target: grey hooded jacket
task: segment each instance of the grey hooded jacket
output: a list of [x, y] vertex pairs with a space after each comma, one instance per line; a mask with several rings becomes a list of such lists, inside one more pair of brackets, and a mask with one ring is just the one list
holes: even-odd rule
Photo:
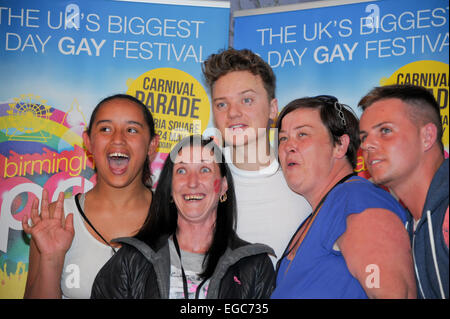
[[[170, 277], [170, 254], [167, 235], [160, 238], [154, 250], [143, 242], [135, 238], [121, 238], [114, 241], [124, 244], [122, 248], [107, 262], [97, 275], [92, 288], [91, 298], [98, 299], [112, 298], [123, 299], [169, 299]], [[275, 275], [272, 262], [267, 254], [275, 254], [271, 248], [262, 244], [251, 244], [239, 239], [234, 247], [229, 247], [219, 261], [209, 283], [207, 299], [242, 299], [269, 298], [274, 287]]]

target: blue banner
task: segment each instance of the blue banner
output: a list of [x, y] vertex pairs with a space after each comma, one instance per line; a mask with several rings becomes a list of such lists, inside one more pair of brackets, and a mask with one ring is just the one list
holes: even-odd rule
[[237, 49], [245, 48], [252, 49], [272, 66], [277, 77], [277, 95], [280, 109], [295, 98], [322, 94], [335, 95], [342, 102], [351, 106], [359, 117], [361, 112], [357, 107], [358, 100], [375, 86], [398, 83], [421, 85], [432, 90], [440, 105], [444, 132], [443, 142], [448, 156], [449, 144], [448, 122], [449, 32], [449, 4], [447, 0], [414, 1], [408, 0], [385, 0], [379, 1], [354, 3], [326, 7], [328, 1], [313, 2], [315, 8], [307, 7], [312, 4], [299, 4], [298, 7], [286, 6], [290, 11], [285, 11], [266, 13], [256, 10], [235, 14], [234, 45]]

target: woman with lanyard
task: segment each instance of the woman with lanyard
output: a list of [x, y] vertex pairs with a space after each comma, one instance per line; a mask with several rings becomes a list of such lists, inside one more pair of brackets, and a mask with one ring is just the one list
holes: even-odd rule
[[273, 254], [273, 250], [265, 245], [248, 243], [238, 238], [235, 231], [236, 204], [232, 177], [220, 150], [213, 140], [197, 135], [184, 138], [171, 151], [162, 170], [147, 220], [140, 232], [133, 238], [121, 238], [116, 240], [123, 245], [121, 249], [100, 271], [94, 283], [91, 298], [162, 298], [167, 299], [268, 298], [273, 290], [274, 278], [274, 270], [268, 254]]
[[[287, 182], [291, 189], [305, 197], [314, 209], [312, 213], [297, 230], [278, 265], [276, 285], [272, 298], [324, 298], [328, 299], [347, 298], [414, 298], [416, 292], [410, 247], [404, 224], [406, 220], [406, 212], [402, 207], [389, 193], [354, 173], [360, 141], [357, 118], [333, 96], [319, 96], [312, 98], [303, 98], [292, 101], [280, 113], [277, 123], [279, 134], [279, 159]], [[380, 165], [384, 159], [378, 158]]]
[[25, 292], [25, 298], [62, 298], [85, 299], [90, 297], [93, 282], [97, 273], [109, 258], [119, 249], [120, 245], [109, 243], [112, 238], [135, 235], [146, 219], [152, 198], [150, 162], [155, 156], [159, 138], [156, 134], [152, 115], [149, 110], [142, 102], [131, 96], [123, 94], [117, 94], [106, 98], [99, 102], [92, 113], [89, 125], [83, 135], [83, 141], [95, 161], [96, 185], [86, 193], [78, 194], [66, 199], [61, 192], [57, 201], [49, 205], [47, 190], [43, 191], [40, 211], [38, 215], [38, 199], [33, 202], [31, 213], [31, 227], [27, 215], [22, 221], [24, 231], [31, 236], [29, 268]]

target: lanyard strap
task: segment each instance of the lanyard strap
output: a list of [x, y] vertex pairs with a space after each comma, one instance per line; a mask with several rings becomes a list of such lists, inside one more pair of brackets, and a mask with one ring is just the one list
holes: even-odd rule
[[[356, 173], [352, 173], [347, 175], [337, 182], [322, 198], [317, 205], [312, 213], [308, 217], [300, 226], [294, 234], [291, 239], [285, 251], [280, 259], [277, 264], [276, 271], [276, 276], [278, 276], [278, 272], [281, 265], [281, 261], [291, 253], [294, 249], [297, 251], [311, 226], [318, 212], [325, 201], [327, 197], [334, 188], [339, 185], [343, 183], [352, 177], [356, 175]], [[306, 221], [306, 224], [303, 231], [299, 237], [293, 245], [291, 245], [293, 241]], [[289, 263], [288, 270], [290, 265], [292, 263]], [[290, 261], [292, 262], [294, 258]]]
[[[187, 278], [183, 267], [181, 258], [181, 254], [177, 238], [175, 232], [173, 235], [173, 242], [180, 260], [180, 263], [182, 275], [183, 284], [184, 296], [185, 299], [189, 299], [188, 290]], [[203, 285], [205, 284], [208, 279], [209, 278], [205, 278], [199, 285], [196, 289], [195, 294], [195, 299], [199, 299], [199, 294]]]
[[75, 194], [75, 199], [76, 205], [80, 213], [80, 214], [86, 222], [94, 231], [106, 244], [107, 245], [112, 249], [115, 254], [116, 252], [116, 251], [111, 245], [95, 228], [84, 213], [79, 202], [78, 196], [81, 194], [77, 194], [76, 196]]
[[352, 173], [347, 175], [337, 182], [326, 194], [320, 201], [313, 212], [312, 215], [315, 215], [319, 210], [323, 204], [327, 197], [334, 188], [348, 180], [350, 178], [356, 175], [356, 173]]

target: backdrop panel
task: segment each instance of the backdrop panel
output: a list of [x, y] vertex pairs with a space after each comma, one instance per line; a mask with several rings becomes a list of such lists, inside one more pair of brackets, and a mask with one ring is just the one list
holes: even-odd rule
[[128, 92], [145, 102], [154, 114], [157, 130], [160, 135], [159, 155], [152, 165], [153, 172], [156, 178], [170, 148], [182, 135], [201, 131], [207, 127], [210, 119], [210, 101], [202, 82], [200, 63], [212, 53], [227, 46], [229, 13], [229, 3], [214, 1], [172, 1], [168, 4], [155, 1], [130, 2], [98, 0], [49, 1], [18, 0], [10, 1], [0, 0], [0, 206], [0, 298], [22, 298], [28, 269], [29, 238], [23, 234], [20, 219], [29, 213], [33, 199], [41, 196], [42, 188], [48, 189], [51, 199], [55, 200], [60, 191], [66, 192], [66, 196], [89, 190], [95, 183], [94, 163], [83, 147], [81, 135], [93, 108], [103, 98], [112, 94]]
[[[235, 13], [235, 29], [234, 44], [235, 48], [248, 48], [254, 50], [272, 66], [277, 76], [277, 93], [280, 109], [295, 98], [324, 94], [335, 95], [342, 102], [351, 106], [359, 118], [361, 112], [357, 107], [358, 100], [375, 86], [398, 83], [407, 83], [425, 86], [432, 90], [440, 105], [444, 134], [443, 142], [448, 156], [449, 144], [448, 122], [449, 32], [449, 2], [445, 0], [415, 1], [407, 0], [385, 0], [372, 2], [352, 1], [321, 1], [268, 9], [257, 9]], [[364, 164], [360, 157], [358, 171], [364, 170]]]

